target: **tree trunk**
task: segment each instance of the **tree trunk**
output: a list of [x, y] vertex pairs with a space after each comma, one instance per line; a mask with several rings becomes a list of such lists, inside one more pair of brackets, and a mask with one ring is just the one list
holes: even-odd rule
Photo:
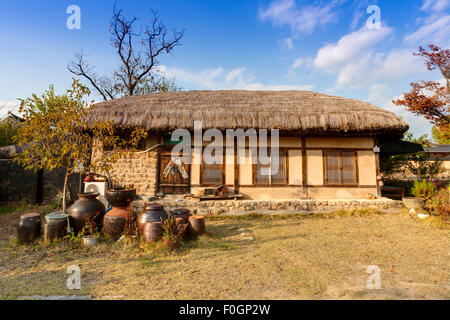
[[67, 191], [68, 179], [70, 175], [70, 174], [66, 169], [66, 172], [64, 180], [63, 192], [62, 207], [62, 211], [64, 215], [66, 212], [66, 201], [67, 203], [66, 195]]

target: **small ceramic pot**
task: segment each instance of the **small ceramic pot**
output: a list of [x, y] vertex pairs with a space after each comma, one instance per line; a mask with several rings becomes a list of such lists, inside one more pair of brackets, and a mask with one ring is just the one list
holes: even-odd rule
[[204, 218], [203, 216], [191, 216], [189, 219], [189, 235], [194, 236], [198, 236], [203, 234], [206, 233], [206, 228]]
[[171, 249], [175, 249], [179, 247], [179, 241], [173, 241], [169, 239], [164, 238], [163, 240], [167, 248]]
[[403, 196], [402, 201], [406, 208], [411, 209], [421, 209], [424, 207], [425, 203], [425, 199], [421, 198], [408, 197], [404, 197]]
[[84, 245], [89, 247], [97, 245], [98, 241], [98, 239], [96, 237], [92, 236], [85, 236], [84, 238], [83, 236], [83, 241]]

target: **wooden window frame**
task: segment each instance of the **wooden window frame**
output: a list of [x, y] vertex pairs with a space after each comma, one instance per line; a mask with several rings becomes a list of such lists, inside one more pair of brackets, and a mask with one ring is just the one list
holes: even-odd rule
[[[357, 151], [353, 150], [339, 149], [328, 149], [323, 151], [323, 166], [324, 186], [333, 187], [352, 187], [359, 186], [358, 166], [357, 155]], [[328, 177], [327, 173], [328, 167], [328, 152], [338, 152], [338, 161], [339, 183], [328, 183]], [[354, 179], [353, 183], [342, 183], [343, 177], [342, 178], [343, 172], [342, 153], [353, 153], [353, 171]]]
[[[225, 172], [224, 167], [225, 169], [225, 156], [226, 155], [222, 154], [222, 164], [211, 164], [211, 165], [215, 165], [220, 166], [221, 173], [220, 174], [221, 182], [219, 183], [206, 183], [204, 179], [205, 167], [206, 166], [210, 164], [206, 164], [203, 156], [202, 157], [202, 163], [200, 169], [200, 185], [202, 186], [206, 186], [206, 187], [210, 186], [225, 185]], [[203, 151], [202, 154], [203, 155]]]
[[[288, 186], [289, 184], [289, 161], [288, 157], [289, 153], [289, 149], [287, 148], [279, 148], [279, 152], [284, 154], [283, 155], [284, 161], [283, 160], [284, 170], [285, 174], [283, 183], [272, 183], [271, 179], [271, 175], [269, 178], [269, 182], [268, 184], [264, 183], [257, 183], [256, 180], [256, 172], [258, 168], [258, 164], [254, 163], [252, 166], [252, 170], [253, 178], [252, 180], [253, 184], [251, 185], [258, 187], [265, 187]], [[271, 152], [269, 149], [269, 158], [271, 158], [270, 154]], [[254, 159], [258, 157], [252, 157]]]

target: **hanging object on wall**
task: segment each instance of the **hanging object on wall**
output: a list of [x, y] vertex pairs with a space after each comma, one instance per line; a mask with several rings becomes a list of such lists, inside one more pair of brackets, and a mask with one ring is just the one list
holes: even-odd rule
[[167, 177], [170, 172], [173, 176], [174, 175], [178, 172], [182, 175], [183, 179], [185, 179], [189, 178], [189, 176], [185, 168], [181, 159], [177, 159], [173, 160], [173, 158], [167, 165], [163, 171], [163, 176], [166, 177]]

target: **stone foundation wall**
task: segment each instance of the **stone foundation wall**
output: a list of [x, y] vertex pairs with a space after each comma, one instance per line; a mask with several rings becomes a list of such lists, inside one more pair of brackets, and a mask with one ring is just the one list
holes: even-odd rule
[[[154, 201], [162, 204], [169, 211], [178, 208], [190, 208], [191, 212], [200, 215], [214, 215], [240, 213], [261, 212], [280, 211], [293, 212], [330, 212], [338, 210], [350, 210], [370, 208], [380, 209], [395, 208], [403, 208], [403, 202], [387, 199], [365, 200], [265, 200], [237, 200], [209, 201], [201, 201], [183, 200], [179, 201], [164, 199], [160, 199]], [[145, 201], [135, 201], [135, 206], [139, 209], [143, 207]]]

